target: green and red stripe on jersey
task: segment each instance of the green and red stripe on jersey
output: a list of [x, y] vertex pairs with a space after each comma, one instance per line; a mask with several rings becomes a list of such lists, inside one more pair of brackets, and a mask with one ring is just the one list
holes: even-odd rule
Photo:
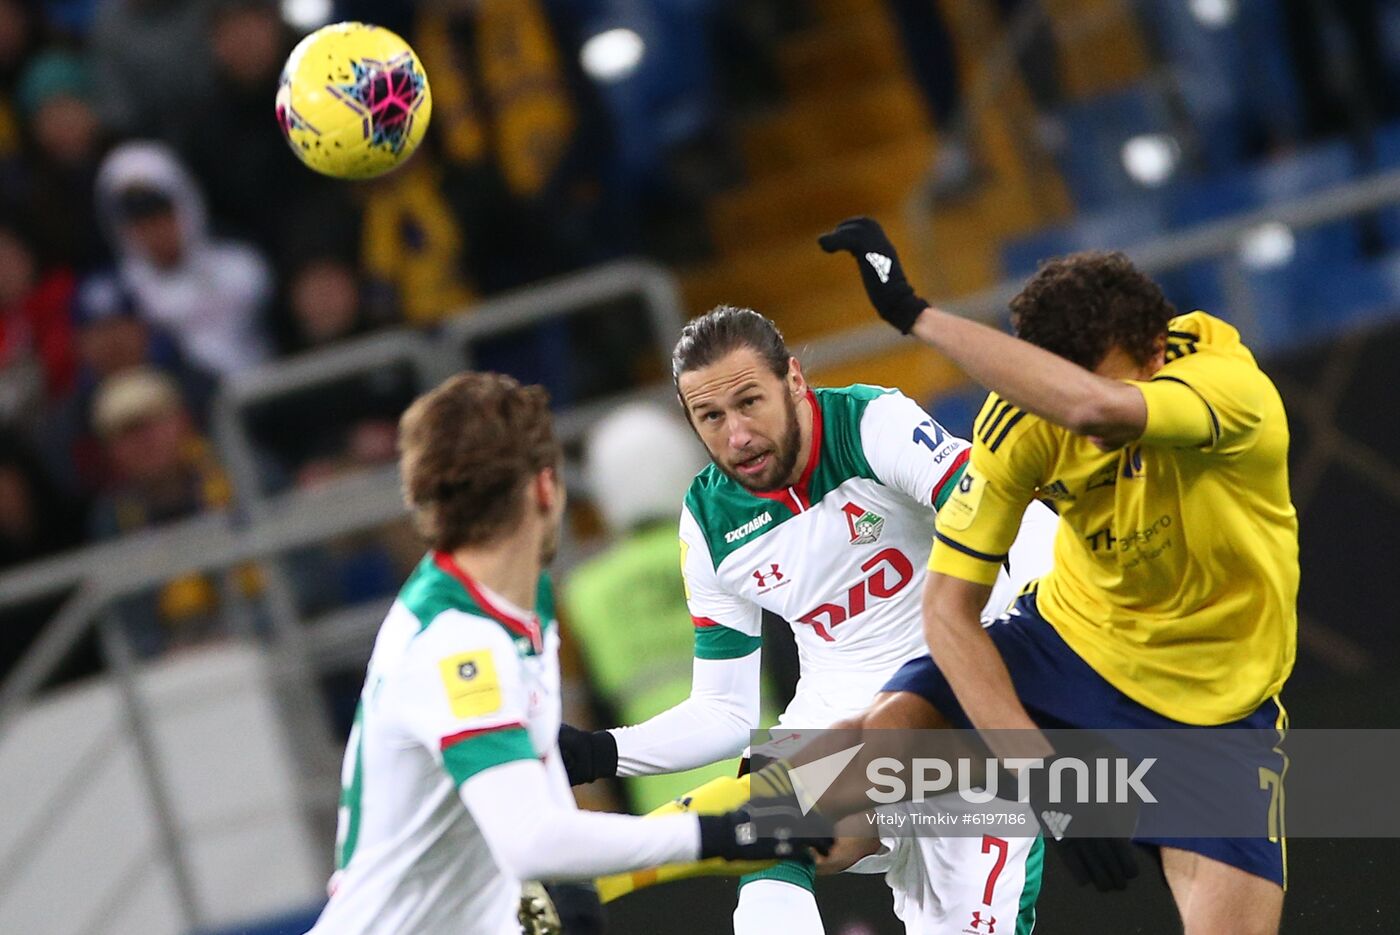
[[438, 568], [462, 585], [478, 607], [512, 633], [527, 638], [534, 652], [539, 654], [543, 647], [542, 627], [537, 615], [523, 617], [500, 607], [488, 598], [484, 591], [452, 557], [448, 552], [434, 551], [432, 559]]
[[501, 724], [465, 730], [441, 738], [440, 743], [444, 767], [458, 786], [483, 770], [512, 761], [535, 759], [536, 754], [525, 727], [519, 720]]
[[930, 498], [935, 510], [940, 509], [955, 489], [957, 484], [965, 472], [966, 466], [969, 460], [971, 451], [970, 447], [962, 449], [955, 458], [947, 471], [935, 485]]
[[762, 644], [762, 636], [750, 636], [707, 617], [698, 617], [693, 616], [692, 620], [695, 628], [695, 658], [711, 660], [718, 660], [742, 658], [759, 649]]

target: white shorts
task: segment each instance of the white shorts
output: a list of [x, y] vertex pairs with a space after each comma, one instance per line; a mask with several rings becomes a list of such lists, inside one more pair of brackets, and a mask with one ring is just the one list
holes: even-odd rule
[[[881, 851], [856, 863], [848, 872], [882, 873], [893, 894], [895, 911], [909, 935], [998, 935], [1032, 930], [1041, 879], [1043, 843], [1036, 837], [936, 836], [930, 831], [917, 835], [892, 831], [880, 833]], [[878, 677], [843, 680], [842, 685], [809, 686], [799, 683], [797, 693], [770, 733], [773, 739], [760, 750], [774, 757], [801, 746], [801, 730], [824, 727], [862, 712], [892, 673]], [[979, 809], [952, 794], [921, 803], [901, 803], [877, 809], [883, 815], [940, 812], [958, 814]]]

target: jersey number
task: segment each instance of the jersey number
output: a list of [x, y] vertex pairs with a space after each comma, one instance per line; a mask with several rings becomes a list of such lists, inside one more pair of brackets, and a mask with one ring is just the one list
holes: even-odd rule
[[987, 854], [993, 850], [997, 850], [997, 856], [985, 883], [982, 902], [990, 907], [993, 903], [993, 897], [995, 885], [1004, 867], [1007, 860], [1009, 846], [1007, 840], [996, 837], [983, 835], [980, 853]]

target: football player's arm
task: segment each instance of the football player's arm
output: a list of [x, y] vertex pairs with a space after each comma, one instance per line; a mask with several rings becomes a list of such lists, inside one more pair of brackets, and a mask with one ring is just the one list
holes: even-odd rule
[[910, 332], [951, 359], [975, 381], [1024, 410], [1081, 435], [1092, 437], [1107, 451], [1140, 438], [1147, 424], [1147, 405], [1140, 390], [1134, 384], [1102, 377], [1068, 360], [997, 329], [930, 307], [919, 316]]
[[[981, 613], [1010, 552], [1035, 489], [1038, 463], [1046, 459], [1046, 444], [1039, 425], [1028, 431], [1024, 426], [995, 448], [977, 438], [968, 470], [939, 517], [923, 600], [925, 640], [973, 726], [986, 730], [1035, 730], [1034, 724], [1016, 694], [1004, 662], [981, 623]], [[1032, 756], [1050, 752], [1047, 744], [1043, 749], [998, 750], [995, 736], [988, 741], [995, 753]], [[1001, 402], [991, 396], [977, 424], [996, 417]]]
[[[694, 628], [695, 648], [691, 694], [682, 702], [637, 725], [594, 732], [583, 737], [561, 735], [561, 746], [567, 745], [565, 760], [570, 766], [570, 781], [576, 784], [606, 775], [633, 776], [682, 771], [737, 756], [749, 744], [750, 732], [759, 726], [761, 707], [761, 610], [756, 605], [724, 590], [717, 579], [704, 536], [687, 508], [679, 520], [685, 596]], [[584, 747], [588, 755], [581, 757], [574, 751]], [[580, 760], [588, 764], [588, 769], [578, 769]]]
[[694, 658], [691, 694], [681, 703], [637, 725], [609, 730], [617, 745], [617, 776], [632, 776], [681, 771], [737, 756], [749, 744], [750, 732], [759, 726], [760, 713], [761, 653], [756, 647], [744, 655], [730, 658]]
[[1018, 533], [1009, 550], [1009, 559], [1000, 572], [993, 586], [991, 595], [981, 613], [984, 620], [994, 618], [1005, 612], [1027, 584], [1049, 572], [1053, 564], [1054, 541], [1058, 532], [1059, 518], [1057, 514], [1038, 500], [1032, 500], [1022, 516]]
[[969, 443], [946, 431], [915, 402], [897, 391], [892, 390], [868, 402], [860, 426], [860, 442], [867, 461], [880, 483], [902, 492], [916, 502], [935, 510], [944, 503], [960, 477], [970, 452]]
[[1230, 454], [1250, 446], [1261, 421], [1271, 387], [1264, 373], [1250, 360], [1207, 350], [1188, 353], [1164, 366], [1151, 380], [1130, 384], [1144, 396], [1147, 414], [1142, 441], [1165, 446], [1201, 448], [1215, 453]]
[[661, 824], [625, 816], [580, 812], [551, 778], [527, 731], [527, 697], [519, 657], [510, 637], [497, 624], [448, 610], [417, 638], [409, 651], [404, 676], [386, 689], [397, 694], [390, 709], [399, 712], [406, 733], [433, 753], [454, 784], [496, 859], [509, 872], [522, 879], [585, 878], [667, 862], [696, 859], [700, 850], [700, 827], [694, 816], [678, 816]]
[[539, 761], [520, 759], [480, 771], [459, 786], [459, 797], [471, 813], [496, 860], [514, 877], [531, 880], [585, 879], [674, 862], [694, 861], [700, 854], [700, 835], [697, 815], [681, 814], [648, 818], [584, 811], [560, 803], [551, 791], [544, 766]]

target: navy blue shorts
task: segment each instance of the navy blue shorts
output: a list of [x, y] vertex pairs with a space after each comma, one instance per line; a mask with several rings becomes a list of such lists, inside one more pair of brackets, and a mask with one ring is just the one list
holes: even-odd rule
[[[1213, 731], [1243, 728], [1282, 734], [1287, 722], [1277, 700], [1270, 700], [1243, 720], [1208, 728], [1185, 724], [1162, 715], [1129, 698], [1103, 678], [1065, 643], [1054, 628], [1039, 615], [1033, 590], [1018, 599], [1011, 612], [987, 626], [988, 633], [1006, 665], [1018, 697], [1037, 724], [1046, 730], [1063, 728], [1122, 731], [1171, 729]], [[1137, 844], [1175, 847], [1211, 858], [1284, 886], [1286, 878], [1284, 837], [1181, 838], [1157, 835], [1139, 822]], [[1274, 792], [1259, 780], [1264, 775], [1282, 776], [1287, 762], [1278, 744], [1251, 747], [1250, 762], [1240, 759], [1212, 764], [1211, 783], [1227, 782], [1240, 792], [1236, 800], [1259, 812], [1259, 827], [1275, 827], [1267, 818]], [[929, 656], [907, 662], [884, 686], [884, 692], [911, 692], [925, 699], [958, 728], [972, 727], [945, 677]]]

